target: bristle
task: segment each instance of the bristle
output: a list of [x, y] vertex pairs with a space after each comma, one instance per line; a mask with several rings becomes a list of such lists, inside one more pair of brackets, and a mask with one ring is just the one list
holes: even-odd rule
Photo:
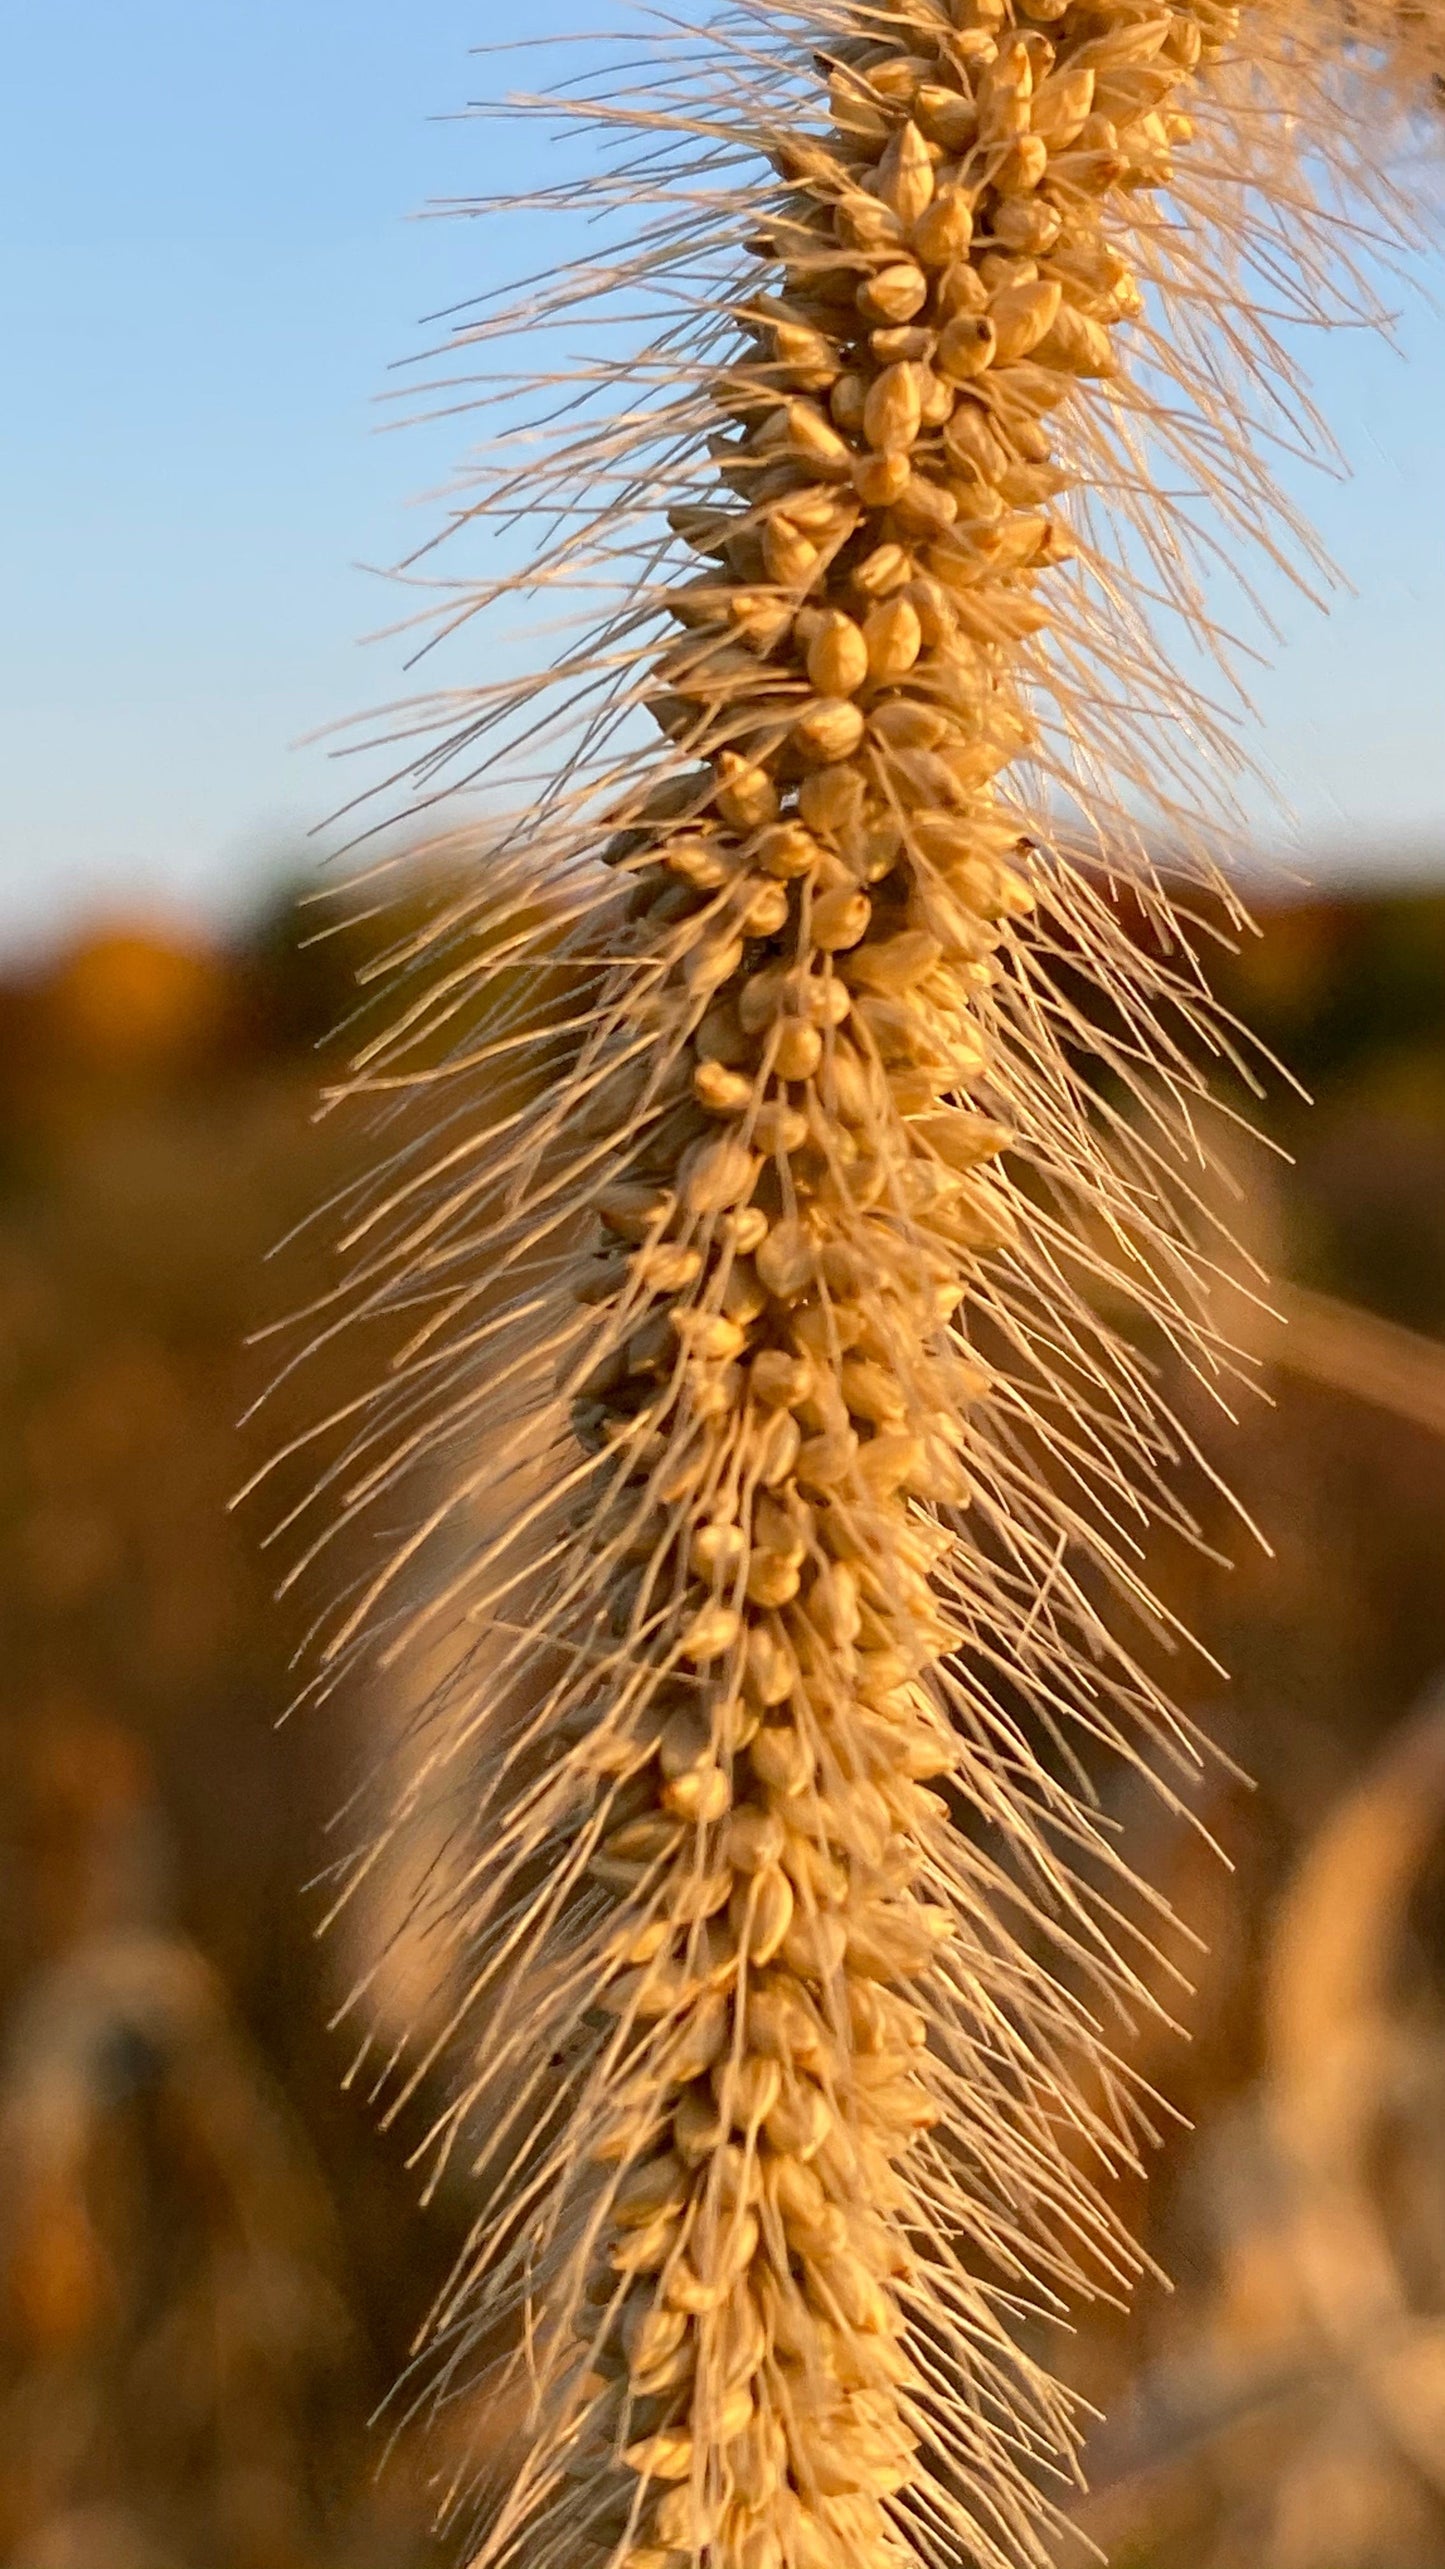
[[457, 330], [469, 352], [594, 315], [598, 351], [517, 391], [468, 515], [507, 527], [508, 568], [448, 601], [443, 627], [518, 596], [574, 602], [580, 628], [545, 668], [403, 718], [424, 797], [513, 778], [515, 806], [413, 964], [418, 992], [355, 1085], [416, 1111], [395, 1170], [355, 1218], [343, 1313], [407, 1315], [407, 1342], [340, 1472], [343, 1523], [409, 1528], [335, 1623], [326, 1663], [431, 1671], [393, 1827], [446, 1791], [429, 1898], [448, 2001], [416, 2048], [454, 2087], [436, 2147], [473, 2163], [476, 2227], [434, 2331], [446, 2396], [491, 2396], [499, 2364], [531, 2385], [530, 2440], [465, 2505], [475, 2569], [882, 2569], [885, 2563], [1041, 2564], [1076, 2466], [1077, 2417], [1047, 2366], [1047, 2322], [1139, 2272], [1102, 2189], [1146, 2150], [1153, 2111], [1109, 2053], [1118, 2026], [1159, 2001], [1125, 1867], [1088, 1786], [1089, 1759], [1140, 1764], [1183, 1793], [1201, 1751], [1131, 1651], [1121, 1605], [1160, 1625], [1142, 1565], [1151, 1523], [1191, 1530], [1152, 1352], [1162, 1340], [1227, 1389], [1204, 1109], [1210, 1060], [1235, 1055], [1172, 906], [1192, 891], [1239, 915], [1214, 858], [1231, 723], [1179, 681], [1155, 627], [1219, 643], [1202, 574], [1214, 553], [1312, 559], [1261, 458], [1320, 436], [1279, 340], [1290, 324], [1369, 308], [1333, 208], [1370, 191], [1386, 111], [1363, 21], [1202, 0], [755, 0], [690, 33], [660, 22], [597, 94], [536, 102], [630, 144], [526, 202], [633, 232]]

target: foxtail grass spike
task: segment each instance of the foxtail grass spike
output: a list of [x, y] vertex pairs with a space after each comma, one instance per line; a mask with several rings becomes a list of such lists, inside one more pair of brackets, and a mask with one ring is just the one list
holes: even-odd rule
[[[426, 2380], [523, 2430], [455, 2499], [476, 2569], [1010, 2569], [1048, 2558], [1075, 2473], [1080, 2421], [1048, 2369], [1052, 2326], [1083, 2296], [1125, 2293], [1140, 2263], [1104, 2200], [1153, 2120], [1111, 2047], [1163, 1984], [1087, 1762], [1186, 1790], [1198, 1750], [1129, 1645], [1150, 1522], [1192, 1530], [1171, 1479], [1186, 1442], [1160, 1411], [1160, 1355], [1228, 1389], [1201, 1064], [1235, 1051], [1172, 917], [1182, 889], [1237, 924], [1207, 818], [1236, 763], [1216, 561], [1312, 557], [1268, 477], [1270, 453], [1324, 445], [1285, 351], [1290, 325], [1370, 309], [1337, 208], [1368, 201], [1394, 125], [1387, 21], [1199, 0], [755, 0], [705, 26], [645, 20], [592, 93], [536, 99], [538, 188], [518, 203], [534, 277], [513, 302], [460, 316], [453, 401], [532, 343], [536, 383], [497, 378], [498, 439], [456, 499], [453, 532], [496, 531], [497, 575], [422, 595], [448, 631], [513, 597], [564, 630], [547, 665], [399, 718], [420, 800], [485, 791], [482, 823], [451, 807], [434, 844], [454, 894], [411, 952], [413, 992], [352, 1083], [397, 1116], [398, 1153], [355, 1217], [344, 1309], [405, 1322], [405, 1345], [325, 1489], [382, 1549], [329, 1636], [324, 1685], [360, 1667], [428, 1670], [390, 1829], [427, 1804], [437, 2001], [409, 2075], [451, 2080], [435, 2150], [471, 2188], [476, 2227], [434, 2324]], [[1223, 657], [1220, 706], [1180, 681], [1168, 647], [1181, 628]], [[553, 266], [543, 216], [589, 217], [583, 254]], [[553, 175], [575, 117], [593, 154], [582, 179]]]

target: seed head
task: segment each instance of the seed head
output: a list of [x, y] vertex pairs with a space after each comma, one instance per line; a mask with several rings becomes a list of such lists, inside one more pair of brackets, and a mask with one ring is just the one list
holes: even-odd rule
[[641, 135], [636, 156], [544, 199], [635, 224], [637, 246], [535, 285], [508, 322], [543, 332], [592, 298], [609, 330], [634, 294], [652, 314], [630, 371], [609, 355], [541, 391], [534, 443], [505, 440], [486, 508], [539, 531], [537, 556], [481, 594], [591, 592], [625, 559], [624, 596], [551, 675], [502, 682], [427, 759], [529, 780], [491, 840], [481, 893], [452, 904], [433, 941], [452, 957], [363, 1080], [450, 1099], [358, 1228], [357, 1311], [407, 1310], [410, 1341], [359, 1444], [352, 1512], [417, 1491], [416, 1532], [349, 1611], [330, 1651], [426, 1657], [425, 1764], [452, 1780], [462, 1853], [433, 1877], [438, 1929], [460, 1958], [449, 2046], [480, 2197], [474, 2240], [436, 2322], [451, 2397], [483, 2339], [529, 2399], [522, 2458], [478, 2497], [476, 2569], [878, 2569], [905, 2562], [1040, 2563], [1076, 2420], [1038, 2357], [1034, 2317], [1133, 2269], [1094, 2183], [1138, 2147], [1143, 2120], [1107, 2047], [1110, 2008], [1151, 2002], [1115, 1943], [1124, 1885], [1114, 1840], [1077, 1777], [1074, 1736], [1132, 1765], [1152, 1738], [1193, 1751], [1116, 1630], [1109, 1594], [1144, 1603], [1137, 1550], [1170, 1446], [1137, 1325], [1224, 1362], [1192, 1225], [1201, 1087], [1185, 1035], [1211, 1018], [1137, 818], [1168, 822], [1179, 870], [1228, 903], [1191, 806], [1227, 744], [1150, 643], [1139, 569], [1201, 629], [1191, 510], [1205, 493], [1238, 535], [1267, 507], [1249, 422], [1274, 346], [1253, 320], [1250, 260], [1306, 316], [1331, 254], [1307, 193], [1327, 99], [1368, 76], [1326, 12], [1110, 0], [748, 0], [700, 36], [659, 32], [652, 83], [593, 103]]

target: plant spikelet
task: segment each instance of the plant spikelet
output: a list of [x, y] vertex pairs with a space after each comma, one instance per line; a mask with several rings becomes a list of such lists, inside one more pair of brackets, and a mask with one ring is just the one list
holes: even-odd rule
[[425, 943], [419, 993], [354, 1083], [400, 1116], [401, 1154], [352, 1225], [351, 1312], [408, 1315], [409, 1341], [350, 1448], [342, 1522], [407, 1531], [331, 1633], [326, 1683], [361, 1661], [431, 1669], [392, 1825], [436, 1790], [452, 1816], [429, 1896], [450, 1997], [433, 2030], [454, 2089], [436, 2146], [472, 2168], [476, 2227], [433, 2334], [448, 2398], [525, 2390], [527, 2430], [469, 2515], [476, 2569], [841, 2569], [1043, 2561], [1074, 2467], [1078, 2422], [1047, 2366], [1048, 2321], [1137, 2271], [1100, 2187], [1145, 2146], [1149, 2115], [1110, 2055], [1111, 2027], [1154, 2002], [1125, 1871], [1079, 1760], [1191, 1769], [1196, 1749], [1120, 1638], [1119, 1602], [1148, 1613], [1141, 1533], [1188, 1519], [1168, 1483], [1183, 1440], [1160, 1413], [1150, 1339], [1219, 1378], [1198, 1054], [1228, 1047], [1171, 920], [1170, 889], [1221, 887], [1202, 810], [1235, 759], [1228, 721], [1170, 670], [1170, 624], [1214, 641], [1199, 564], [1298, 538], [1268, 488], [1268, 448], [1321, 442], [1280, 344], [1289, 322], [1368, 308], [1330, 217], [1384, 158], [1392, 22], [1201, 0], [756, 0], [691, 33], [659, 24], [592, 97], [533, 102], [600, 130], [614, 157], [531, 200], [633, 231], [459, 327], [462, 351], [596, 317], [597, 355], [502, 390], [501, 436], [457, 512], [521, 552], [441, 610], [452, 626], [508, 594], [581, 607], [582, 624], [544, 670], [423, 706], [422, 792], [514, 782], [476, 868]]

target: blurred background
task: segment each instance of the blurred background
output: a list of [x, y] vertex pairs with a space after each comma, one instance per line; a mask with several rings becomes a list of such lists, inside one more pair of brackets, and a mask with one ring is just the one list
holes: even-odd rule
[[[341, 1346], [238, 1433], [236, 1423], [277, 1368], [278, 1342], [245, 1339], [326, 1288], [333, 1252], [311, 1216], [351, 1174], [361, 1137], [313, 1114], [320, 1062], [379, 929], [357, 921], [316, 942], [317, 912], [289, 895], [210, 943], [139, 917], [80, 927], [0, 974], [0, 2549], [6, 2569], [394, 2569], [434, 2559], [426, 2529], [452, 2454], [394, 2415], [368, 2433], [461, 2232], [465, 2180], [422, 2211], [405, 2159], [425, 2112], [381, 2134], [336, 2015], [388, 1904], [318, 1943], [328, 1822], [401, 1712], [380, 1690], [281, 1722], [314, 1597], [302, 1586], [277, 1603], [262, 1537], [301, 1486], [299, 1467], [239, 1513], [227, 1503], [251, 1464], [362, 1381], [369, 1353]], [[1154, 1576], [1231, 1682], [1185, 1654], [1171, 1682], [1224, 1752], [1197, 1804], [1206, 1837], [1109, 1785], [1112, 1813], [1203, 1949], [1171, 1948], [1156, 1994], [1189, 2035], [1142, 2021], [1125, 2052], [1159, 2095], [1160, 2159], [1123, 2201], [1174, 2288], [1146, 2283], [1129, 2316], [1096, 2309], [1065, 2358], [1083, 2394], [1105, 2409], [1084, 2525], [1115, 2561], [1165, 2569], [1437, 2569], [1445, 2555], [1445, 891], [1384, 883], [1264, 909], [1260, 937], [1218, 966], [1221, 992], [1313, 1089], [1311, 1108], [1276, 1083], [1263, 1119], [1281, 1154], [1240, 1153], [1242, 1237], [1284, 1282], [1265, 1308], [1231, 1314], [1255, 1370], [1233, 1422], [1184, 1377], [1174, 1388], [1189, 1430], [1270, 1542], [1266, 1553], [1197, 1479], [1204, 1538], [1235, 1566], [1159, 1546]], [[378, 1993], [384, 2022], [406, 2019], [405, 1957]]]
[[[406, 2156], [424, 2122], [381, 2133], [338, 2015], [376, 1919], [318, 1944], [328, 1822], [399, 1711], [380, 1695], [282, 1721], [315, 1598], [303, 1583], [279, 1602], [264, 1534], [300, 1488], [299, 1472], [238, 1513], [227, 1503], [250, 1469], [375, 1359], [341, 1348], [238, 1431], [278, 1360], [265, 1329], [327, 1287], [332, 1250], [312, 1217], [352, 1175], [362, 1137], [313, 1113], [333, 1034], [383, 930], [305, 903], [354, 777], [296, 736], [412, 686], [399, 640], [358, 662], [352, 637], [414, 604], [348, 565], [396, 559], [433, 522], [407, 496], [443, 484], [469, 433], [453, 414], [422, 421], [402, 447], [373, 429], [453, 401], [367, 402], [440, 314], [536, 256], [525, 226], [401, 225], [403, 208], [518, 181], [532, 137], [434, 116], [539, 71], [467, 63], [473, 0], [139, 3], [8, 10], [0, 188], [0, 317], [23, 361], [0, 412], [6, 618], [0, 646], [0, 2111], [0, 2569], [421, 2569], [455, 2454], [447, 2427], [424, 2443], [400, 2400], [375, 2425], [465, 2221], [464, 2187], [422, 2209]], [[1153, 1574], [1202, 1645], [1170, 1682], [1224, 1752], [1189, 1828], [1107, 1787], [1138, 1858], [1199, 1941], [1156, 1986], [1188, 2035], [1140, 2020], [1128, 2054], [1161, 2099], [1152, 2181], [1120, 2180], [1124, 2205], [1162, 2272], [1126, 2313], [1091, 2313], [1064, 2360], [1101, 2411], [1082, 2527], [1120, 2569], [1445, 2569], [1445, 723], [1440, 722], [1445, 536], [1437, 489], [1445, 346], [1437, 309], [1401, 290], [1398, 349], [1347, 337], [1321, 350], [1315, 376], [1355, 478], [1285, 465], [1346, 575], [1328, 621], [1279, 581], [1262, 596], [1281, 648], [1256, 678], [1262, 780], [1244, 789], [1262, 932], [1213, 966], [1222, 994], [1313, 1095], [1273, 1079], [1259, 1116], [1276, 1152], [1238, 1149], [1236, 1225], [1280, 1289], [1228, 1314], [1254, 1370], [1232, 1420], [1187, 1378], [1174, 1388], [1201, 1456], [1202, 1555], [1159, 1548]], [[528, 0], [549, 76], [573, 66], [574, 0]], [[1226, 1474], [1267, 1550], [1210, 1490]], [[450, 670], [484, 678], [495, 640]]]

